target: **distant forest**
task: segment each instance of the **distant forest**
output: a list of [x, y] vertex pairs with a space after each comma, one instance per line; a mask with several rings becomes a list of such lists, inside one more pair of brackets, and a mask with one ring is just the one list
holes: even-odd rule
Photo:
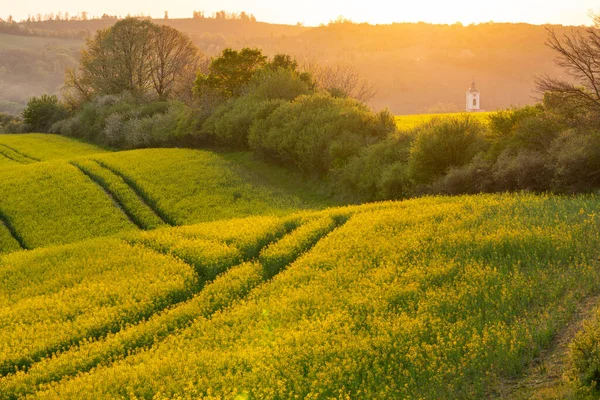
[[[545, 46], [548, 27], [560, 34], [580, 27], [542, 26], [524, 24], [488, 23], [473, 25], [437, 25], [422, 23], [400, 23], [388, 25], [355, 24], [341, 19], [319, 27], [306, 27], [299, 25], [280, 25], [257, 22], [253, 15], [220, 13], [207, 17], [201, 12], [194, 12], [192, 19], [159, 19], [154, 22], [168, 25], [188, 34], [207, 56], [216, 56], [225, 48], [259, 47], [267, 55], [286, 53], [295, 56], [299, 62], [316, 62], [320, 64], [351, 66], [379, 90], [369, 104], [376, 109], [387, 107], [395, 114], [462, 111], [464, 106], [464, 93], [474, 77], [481, 92], [482, 109], [490, 110], [534, 103], [534, 90], [534, 75], [545, 73], [558, 77], [563, 74], [554, 64], [552, 51]], [[63, 80], [65, 68], [75, 66], [84, 40], [97, 30], [113, 25], [119, 18], [107, 15], [90, 20], [85, 14], [72, 17], [67, 15], [33, 16], [22, 22], [0, 20], [0, 112], [19, 113], [30, 97], [44, 93], [59, 94]]]

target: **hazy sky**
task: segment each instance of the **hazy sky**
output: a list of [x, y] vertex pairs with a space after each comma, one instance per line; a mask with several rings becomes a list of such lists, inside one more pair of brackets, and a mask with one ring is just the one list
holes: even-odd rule
[[167, 9], [171, 18], [190, 18], [193, 10], [204, 10], [208, 16], [218, 10], [235, 11], [245, 11], [255, 15], [258, 20], [276, 23], [294, 24], [300, 21], [306, 25], [318, 25], [335, 19], [340, 15], [355, 22], [381, 23], [422, 21], [436, 23], [453, 23], [458, 21], [464, 24], [493, 21], [498, 22], [526, 22], [536, 24], [551, 23], [569, 25], [590, 25], [589, 10], [600, 14], [600, 3], [596, 0], [407, 0], [303, 0], [299, 1], [269, 0], [220, 0], [216, 1], [196, 0], [145, 1], [141, 0], [105, 0], [101, 1], [71, 0], [1, 0], [0, 16], [4, 18], [11, 14], [17, 20], [26, 19], [28, 14], [66, 12], [73, 14], [83, 11], [99, 16], [105, 13], [112, 15], [143, 14], [161, 18]]

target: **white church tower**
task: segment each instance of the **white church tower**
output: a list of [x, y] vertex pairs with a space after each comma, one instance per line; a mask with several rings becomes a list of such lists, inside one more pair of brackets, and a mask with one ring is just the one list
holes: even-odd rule
[[480, 93], [476, 86], [474, 78], [471, 85], [466, 93], [466, 112], [475, 112], [480, 111]]

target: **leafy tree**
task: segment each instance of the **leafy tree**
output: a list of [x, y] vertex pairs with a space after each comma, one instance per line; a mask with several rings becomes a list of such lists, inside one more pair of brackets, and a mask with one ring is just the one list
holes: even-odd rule
[[39, 97], [32, 97], [29, 101], [26, 108], [22, 114], [24, 122], [30, 126], [31, 130], [38, 132], [47, 132], [51, 125], [55, 122], [66, 117], [68, 113], [64, 106], [58, 100], [57, 96], [45, 94]]
[[210, 65], [208, 74], [199, 73], [194, 86], [194, 92], [200, 96], [213, 93], [222, 98], [227, 99], [239, 96], [244, 86], [248, 84], [256, 71], [265, 66], [267, 59], [259, 49], [244, 48], [239, 52], [233, 49], [227, 48], [222, 53], [220, 57], [213, 59]]
[[66, 75], [64, 96], [69, 105], [76, 106], [82, 102], [90, 100], [94, 96], [116, 94], [130, 92], [135, 94], [152, 95], [161, 99], [177, 97], [177, 81], [184, 78], [198, 68], [202, 57], [200, 52], [186, 35], [170, 27], [156, 25], [150, 21], [133, 18], [125, 18], [109, 28], [97, 31], [94, 37], [88, 40], [86, 49], [82, 50], [80, 63], [77, 70], [68, 70]]

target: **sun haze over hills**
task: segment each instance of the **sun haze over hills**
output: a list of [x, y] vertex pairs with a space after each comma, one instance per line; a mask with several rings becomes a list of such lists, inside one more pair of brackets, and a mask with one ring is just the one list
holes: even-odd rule
[[57, 12], [59, 10], [73, 14], [84, 11], [91, 16], [107, 14], [112, 15], [143, 14], [158, 18], [163, 17], [166, 10], [172, 18], [190, 18], [193, 10], [204, 10], [208, 15], [219, 10], [233, 11], [244, 10], [255, 15], [259, 20], [272, 23], [291, 24], [301, 23], [307, 26], [315, 26], [335, 19], [341, 15], [356, 22], [365, 22], [373, 24], [386, 24], [396, 22], [422, 22], [449, 24], [457, 22], [465, 24], [488, 22], [524, 22], [534, 24], [588, 25], [590, 21], [588, 17], [588, 11], [598, 11], [598, 2], [591, 0], [575, 0], [567, 2], [559, 0], [508, 0], [501, 2], [462, 0], [449, 1], [441, 0], [430, 0], [417, 2], [374, 0], [369, 2], [336, 0], [330, 1], [306, 0], [296, 7], [274, 0], [258, 0], [250, 2], [239, 0], [225, 0], [217, 2], [182, 0], [168, 2], [148, 1], [136, 1], [124, 2], [116, 0], [109, 0], [101, 2], [84, 2], [73, 0], [58, 0], [50, 3], [39, 1], [15, 2], [2, 5], [2, 16], [12, 15], [16, 20], [27, 19], [29, 14]]

